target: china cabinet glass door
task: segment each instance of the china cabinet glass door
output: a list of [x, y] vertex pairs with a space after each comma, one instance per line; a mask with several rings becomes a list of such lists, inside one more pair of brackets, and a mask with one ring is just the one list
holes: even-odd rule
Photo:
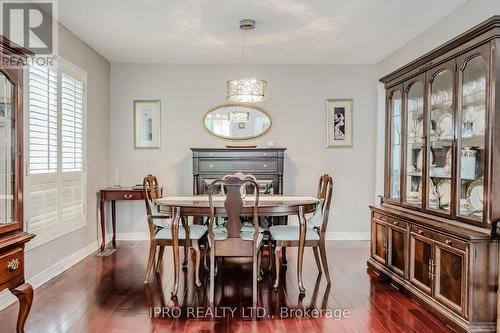
[[0, 72], [0, 227], [7, 224], [15, 222], [15, 152], [15, 115], [13, 103], [14, 103], [14, 87], [4, 74]]
[[406, 107], [406, 149], [405, 178], [406, 188], [405, 203], [413, 206], [422, 207], [422, 176], [424, 161], [425, 149], [423, 149], [424, 127], [424, 85], [423, 80], [411, 82], [407, 90]]
[[480, 55], [479, 50], [468, 56], [463, 56], [460, 60], [459, 84], [460, 88], [460, 116], [458, 157], [457, 208], [457, 215], [478, 222], [483, 222], [484, 190], [485, 160], [487, 155], [485, 134], [488, 126], [487, 115], [487, 108], [488, 64], [487, 51]]
[[390, 107], [389, 114], [390, 141], [389, 154], [390, 158], [389, 169], [389, 198], [399, 203], [401, 196], [401, 164], [402, 146], [401, 142], [402, 124], [402, 94], [399, 88], [392, 92], [389, 98]]
[[430, 95], [429, 102], [429, 112], [427, 128], [428, 132], [428, 144], [429, 148], [427, 152], [428, 177], [427, 188], [427, 207], [444, 213], [448, 215], [451, 213], [453, 187], [452, 185], [453, 165], [454, 157], [453, 146], [455, 134], [454, 89], [454, 61], [446, 64], [430, 72], [429, 89]]

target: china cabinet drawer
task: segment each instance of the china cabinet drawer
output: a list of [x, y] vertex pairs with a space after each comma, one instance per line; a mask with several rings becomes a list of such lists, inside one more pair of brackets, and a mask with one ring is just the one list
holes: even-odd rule
[[0, 285], [8, 281], [13, 279], [18, 276], [23, 274], [23, 263], [24, 261], [23, 248], [19, 247], [0, 253]]
[[411, 233], [421, 236], [426, 237], [431, 239], [435, 239], [436, 235], [435, 232], [429, 230], [416, 225], [412, 225], [411, 228]]
[[269, 160], [271, 161], [263, 160], [256, 161], [254, 160], [199, 160], [199, 172], [214, 172], [215, 170], [225, 172], [261, 172], [259, 173], [267, 172], [271, 173], [277, 171], [278, 166], [276, 160]]
[[399, 219], [393, 218], [382, 214], [376, 213], [373, 214], [374, 219], [378, 220], [380, 222], [384, 222], [394, 227], [397, 227], [402, 229], [406, 229], [408, 224], [408, 223]]
[[449, 237], [441, 234], [436, 234], [436, 240], [441, 243], [459, 250], [465, 251], [467, 247], [467, 244], [454, 238]]
[[[278, 152], [274, 151], [245, 151], [243, 152], [238, 152], [237, 158], [243, 159], [247, 158], [251, 159], [252, 158], [274, 158], [278, 157]], [[234, 151], [211, 151], [209, 152], [199, 152], [199, 158], [236, 158]]]

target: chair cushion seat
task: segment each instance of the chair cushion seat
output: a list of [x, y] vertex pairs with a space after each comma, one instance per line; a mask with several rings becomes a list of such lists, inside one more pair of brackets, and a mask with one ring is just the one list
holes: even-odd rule
[[[276, 226], [271, 226], [269, 229], [270, 235], [273, 240], [299, 240], [299, 226], [278, 225]], [[306, 240], [318, 240], [321, 238], [316, 231], [310, 228], [306, 228]]]
[[[217, 232], [216, 228], [214, 228], [214, 237], [216, 241], [223, 241], [227, 239], [228, 237], [227, 230], [226, 228], [226, 232]], [[240, 238], [243, 240], [248, 241], [252, 241], [253, 239], [254, 231], [252, 232], [240, 232]], [[259, 232], [259, 236], [257, 238], [256, 245], [257, 249], [259, 247], [261, 243], [263, 238], [263, 234]], [[210, 237], [209, 239], [209, 246], [211, 246]]]
[[[197, 240], [199, 240], [207, 231], [208, 230], [206, 226], [200, 225], [194, 225], [194, 224], [189, 226], [190, 232], [190, 236], [189, 234], [190, 239]], [[171, 227], [169, 226], [158, 231], [155, 236], [155, 239], [160, 240], [160, 239], [164, 239], [168, 240], [172, 239]], [[186, 236], [186, 233], [182, 225], [179, 225], [179, 239], [184, 240]]]

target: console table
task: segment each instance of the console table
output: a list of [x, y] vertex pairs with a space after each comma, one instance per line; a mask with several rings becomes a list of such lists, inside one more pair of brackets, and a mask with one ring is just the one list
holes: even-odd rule
[[116, 248], [116, 210], [115, 206], [117, 200], [122, 200], [126, 201], [133, 200], [144, 200], [144, 194], [143, 189], [139, 189], [123, 187], [118, 188], [106, 188], [100, 190], [100, 220], [101, 226], [102, 240], [100, 248], [100, 252], [104, 251], [106, 242], [105, 221], [105, 215], [104, 210], [106, 201], [111, 201], [112, 227], [113, 230], [112, 243], [113, 248]]

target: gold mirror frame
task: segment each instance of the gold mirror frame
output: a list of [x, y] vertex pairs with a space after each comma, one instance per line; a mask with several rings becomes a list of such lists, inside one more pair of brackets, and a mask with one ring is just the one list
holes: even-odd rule
[[[206, 112], [202, 115], [201, 122], [202, 126], [206, 132], [212, 136], [216, 137], [223, 140], [230, 141], [242, 141], [256, 139], [264, 136], [269, 133], [272, 128], [273, 124], [272, 118], [266, 110], [258, 106], [250, 104], [244, 103], [224, 103], [211, 108]], [[218, 135], [207, 128], [205, 124], [205, 120], [208, 114], [214, 111], [223, 108], [227, 107], [246, 107], [260, 112], [264, 114], [269, 120], [269, 125], [266, 130], [259, 134], [251, 136], [238, 138], [232, 138]]]

